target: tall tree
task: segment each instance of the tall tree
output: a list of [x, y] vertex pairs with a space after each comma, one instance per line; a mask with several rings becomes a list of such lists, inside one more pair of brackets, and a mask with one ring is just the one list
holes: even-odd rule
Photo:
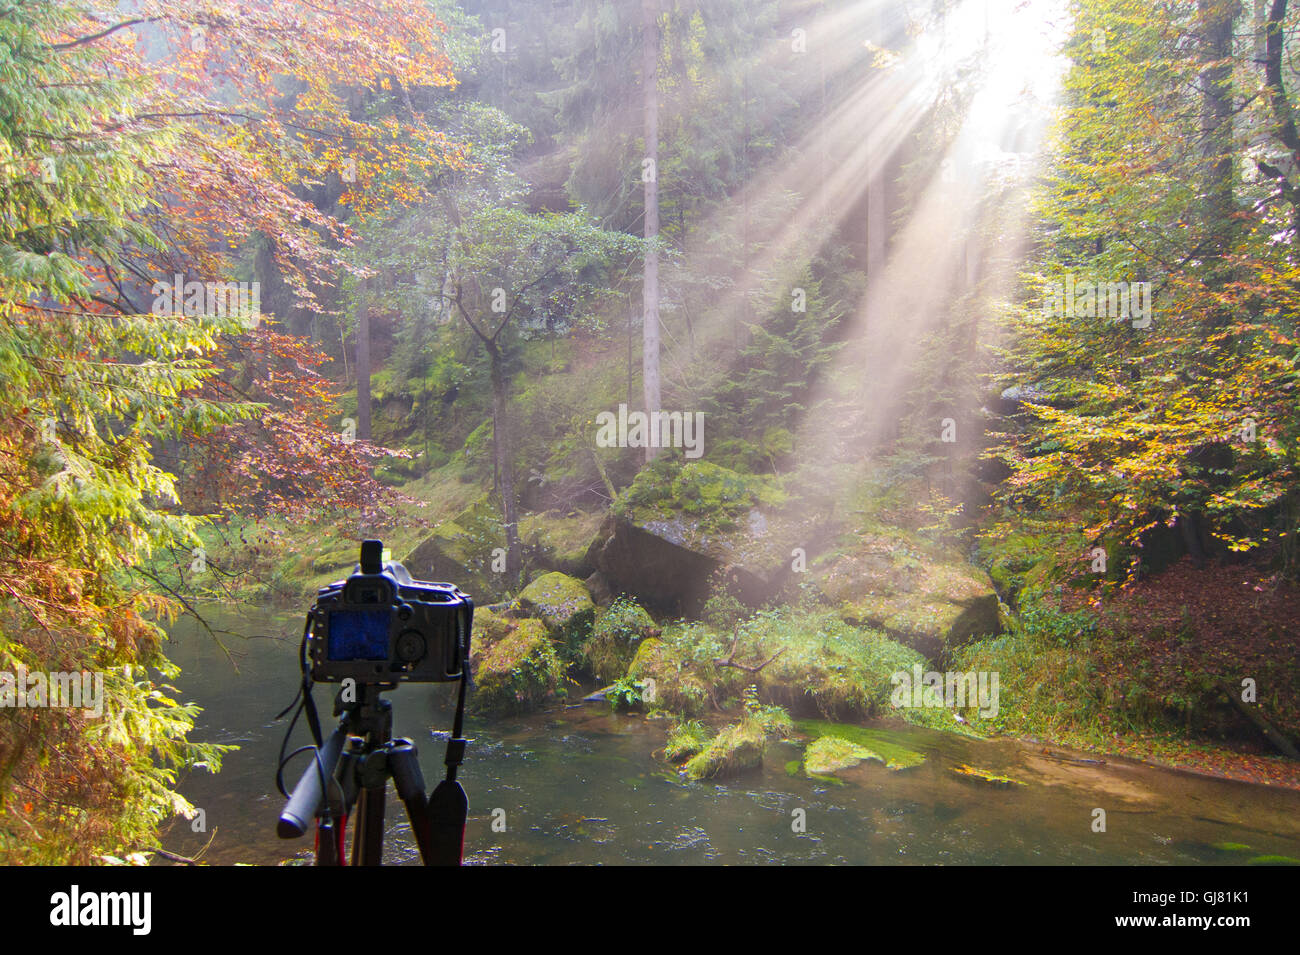
[[559, 334], [586, 319], [591, 300], [606, 292], [605, 271], [614, 260], [637, 252], [634, 241], [623, 234], [602, 229], [582, 214], [531, 214], [518, 209], [489, 206], [459, 217], [447, 259], [448, 273], [445, 296], [481, 344], [489, 359], [492, 394], [494, 453], [507, 546], [506, 574], [516, 580], [522, 566], [508, 406], [509, 395], [508, 368], [512, 346], [520, 337]]
[[[1252, 147], [1266, 178], [1244, 181], [1238, 176], [1233, 127], [1286, 141], [1285, 112], [1278, 114], [1276, 69], [1261, 80], [1253, 64], [1236, 60], [1228, 38], [1237, 4], [1182, 0], [1155, 16], [1138, 0], [1086, 0], [1075, 23], [1059, 145], [1040, 209], [1047, 222], [1036, 281], [1016, 326], [1015, 363], [1018, 382], [1039, 392], [1027, 430], [1006, 438], [1005, 459], [1015, 472], [1002, 488], [1009, 503], [1038, 505], [1066, 530], [1062, 563], [1080, 559], [1078, 538], [1109, 547], [1114, 564], [1137, 574], [1150, 537], [1168, 527], [1182, 532], [1187, 551], [1209, 555], [1251, 552], [1295, 566], [1297, 467], [1296, 322], [1294, 195], [1281, 163], [1267, 148]], [[1270, 52], [1282, 56], [1282, 36], [1269, 25]], [[1144, 297], [1133, 299], [1133, 281], [1149, 283]], [[1138, 125], [1149, 131], [1138, 142], [1127, 131]], [[1197, 42], [1200, 55], [1188, 56], [1189, 42]]]
[[[646, 414], [655, 414], [661, 406], [660, 380], [659, 275], [659, 219], [658, 174], [659, 147], [657, 79], [660, 38], [658, 0], [643, 0], [642, 68], [645, 156], [643, 162], [644, 202], [644, 237], [646, 241], [642, 288], [643, 308], [643, 400]], [[648, 442], [645, 451], [647, 463], [652, 461], [660, 450]]]

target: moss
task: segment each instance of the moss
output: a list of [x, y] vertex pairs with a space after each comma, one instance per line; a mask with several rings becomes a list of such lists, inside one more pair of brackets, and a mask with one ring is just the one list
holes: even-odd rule
[[[505, 576], [492, 570], [494, 549], [504, 547], [504, 535], [480, 512], [471, 509], [454, 521], [441, 524], [403, 558], [402, 562], [413, 577], [424, 580], [449, 581], [456, 584], [479, 604], [490, 603], [505, 595]], [[471, 526], [468, 530], [459, 523], [462, 519]]]
[[762, 726], [752, 719], [742, 719], [737, 723], [725, 728], [701, 751], [685, 764], [684, 771], [687, 777], [694, 780], [732, 775], [761, 766], [766, 739]]
[[591, 635], [582, 645], [581, 658], [595, 676], [606, 682], [616, 680], [627, 674], [629, 667], [642, 640], [660, 632], [650, 615], [635, 602], [627, 598], [619, 598], [608, 608], [597, 613]]
[[[851, 754], [857, 754], [845, 765], [852, 765], [864, 759], [876, 759], [891, 769], [905, 769], [919, 765], [925, 761], [925, 756], [906, 745], [907, 738], [901, 734], [884, 730], [818, 720], [804, 720], [795, 725], [799, 731], [814, 738], [805, 755], [805, 764], [809, 761], [809, 753], [816, 753], [821, 758], [831, 759], [836, 756], [849, 760]], [[834, 771], [809, 767], [809, 771], [822, 774]]]
[[883, 761], [880, 756], [865, 748], [838, 737], [824, 736], [813, 741], [805, 750], [804, 761], [805, 773], [812, 777], [831, 775], [840, 770], [852, 767], [865, 760]]
[[489, 607], [475, 607], [473, 615], [473, 627], [472, 634], [474, 647], [485, 649], [509, 634], [515, 627], [517, 622]]
[[711, 521], [729, 525], [740, 514], [759, 504], [774, 506], [784, 502], [785, 496], [773, 479], [742, 473], [705, 461], [682, 462], [670, 456], [663, 456], [650, 466], [640, 471], [631, 485], [616, 503], [615, 508], [620, 515], [647, 517], [654, 511], [700, 515]]
[[676, 545], [725, 563], [769, 569], [788, 564], [791, 542], [800, 539], [805, 531], [803, 516], [791, 517], [779, 513], [787, 497], [776, 479], [744, 474], [702, 460], [683, 463], [669, 456], [663, 456], [639, 472], [632, 484], [619, 497], [613, 508], [614, 516]]
[[604, 518], [604, 512], [571, 511], [566, 513], [550, 511], [526, 515], [520, 519], [520, 533], [530, 565], [543, 567], [578, 577], [588, 577], [593, 569], [587, 559], [588, 550]]
[[552, 641], [546, 625], [540, 620], [530, 618], [509, 622], [508, 632], [475, 653], [473, 661], [476, 689], [473, 705], [476, 712], [519, 712], [533, 708], [547, 701], [565, 695], [565, 666]]
[[1030, 533], [1020, 530], [1006, 529], [1000, 533], [983, 537], [978, 544], [977, 555], [979, 563], [987, 569], [991, 578], [1003, 593], [1014, 596], [1036, 581], [1051, 562], [1047, 556], [1054, 553], [1054, 542], [1049, 535]]
[[653, 700], [649, 701], [652, 709], [664, 710], [686, 716], [699, 714], [708, 700], [708, 685], [697, 670], [689, 669], [690, 657], [679, 641], [649, 638], [642, 641], [627, 671], [628, 679], [654, 680]]
[[518, 602], [524, 613], [541, 618], [554, 635], [570, 648], [575, 648], [588, 634], [595, 615], [595, 605], [582, 581], [558, 572], [551, 572], [543, 575], [532, 582], [518, 596]]

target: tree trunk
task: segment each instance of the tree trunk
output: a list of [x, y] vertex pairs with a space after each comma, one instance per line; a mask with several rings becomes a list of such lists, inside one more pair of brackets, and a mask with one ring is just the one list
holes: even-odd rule
[[[867, 149], [867, 156], [866, 263], [867, 280], [870, 288], [879, 291], [885, 261], [888, 223], [886, 213], [885, 183], [887, 152], [884, 139], [873, 127], [877, 119], [871, 118], [864, 132]], [[874, 42], [884, 45], [884, 18], [878, 7], [871, 15], [871, 36]], [[876, 316], [869, 314], [865, 318], [868, 326], [876, 324]]]
[[[658, 121], [657, 70], [659, 43], [658, 0], [643, 0], [643, 30], [642, 37], [645, 159], [650, 160], [643, 165], [644, 201], [644, 234], [647, 241], [656, 242], [659, 234], [659, 216], [657, 178], [658, 168]], [[643, 278], [643, 391], [645, 412], [650, 415], [660, 410], [660, 355], [658, 250], [652, 247], [646, 251]], [[653, 461], [660, 449], [646, 446], [646, 462]]]
[[369, 306], [366, 300], [366, 284], [363, 280], [360, 287], [356, 335], [357, 421], [356, 438], [369, 441], [371, 437], [371, 375]]
[[1204, 214], [1207, 227], [1208, 253], [1217, 259], [1227, 252], [1231, 237], [1234, 207], [1233, 182], [1233, 108], [1231, 87], [1234, 19], [1240, 11], [1240, 0], [1197, 0], [1204, 34], [1201, 59], [1206, 64], [1201, 73], [1201, 124], [1203, 132], [1204, 190], [1206, 198]]
[[516, 583], [522, 568], [522, 553], [518, 530], [517, 506], [513, 486], [513, 463], [509, 443], [506, 403], [507, 399], [504, 369], [504, 357], [495, 343], [488, 343], [492, 392], [494, 461], [498, 477], [499, 492], [501, 497], [503, 522], [506, 536], [506, 573], [509, 580]]

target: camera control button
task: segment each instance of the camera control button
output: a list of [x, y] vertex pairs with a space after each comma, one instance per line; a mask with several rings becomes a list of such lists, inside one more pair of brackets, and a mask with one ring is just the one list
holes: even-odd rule
[[395, 647], [398, 658], [405, 663], [414, 663], [423, 658], [426, 652], [425, 636], [414, 630], [406, 630], [399, 635]]

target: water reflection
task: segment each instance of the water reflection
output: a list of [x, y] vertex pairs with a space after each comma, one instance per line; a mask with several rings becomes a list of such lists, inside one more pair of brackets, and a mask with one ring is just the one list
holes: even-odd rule
[[[798, 747], [784, 743], [770, 749], [762, 770], [728, 781], [687, 783], [653, 754], [664, 742], [665, 722], [612, 714], [599, 704], [491, 722], [471, 717], [468, 730], [472, 740], [460, 777], [471, 798], [465, 853], [472, 864], [628, 863], [633, 864], [777, 863], [894, 864], [1235, 864], [1263, 854], [1300, 857], [1300, 792], [1198, 777], [1114, 760], [1099, 766], [1063, 762], [1011, 741], [980, 742], [928, 730], [904, 730], [909, 745], [928, 756], [923, 765], [894, 772], [872, 762], [841, 772], [839, 785], [788, 775], [785, 764], [801, 755]], [[274, 828], [282, 802], [272, 779], [284, 725], [272, 718], [292, 698], [297, 682], [297, 617], [241, 613], [240, 628], [285, 637], [228, 642], [238, 661], [239, 673], [208, 635], [188, 620], [177, 625], [170, 653], [185, 670], [179, 682], [184, 697], [203, 706], [196, 738], [240, 745], [218, 776], [194, 772], [182, 781], [182, 792], [206, 813], [207, 833], [193, 833], [189, 822], [177, 820], [163, 832], [162, 846], [188, 856], [213, 838], [205, 857], [208, 862], [274, 864], [312, 847], [310, 835], [294, 842], [276, 839]], [[407, 686], [393, 693], [396, 735], [415, 739], [428, 785], [439, 779], [452, 704], [449, 687]], [[400, 801], [388, 803], [387, 862], [418, 864], [418, 855]], [[951, 770], [964, 762], [1026, 781], [1027, 786], [1001, 789], [962, 779]], [[1106, 811], [1106, 833], [1091, 831], [1096, 808]], [[329, 707], [323, 688], [317, 702]]]

